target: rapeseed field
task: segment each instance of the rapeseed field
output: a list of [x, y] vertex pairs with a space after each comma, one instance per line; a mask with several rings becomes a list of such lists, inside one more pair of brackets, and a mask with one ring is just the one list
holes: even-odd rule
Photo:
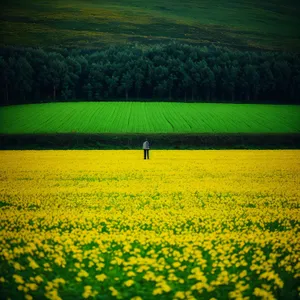
[[214, 299], [297, 299], [300, 295], [299, 283], [300, 273], [300, 234], [299, 218], [300, 194], [299, 183], [300, 175], [299, 150], [286, 150], [150, 151], [150, 160], [143, 161], [141, 151], [0, 151], [0, 299], [9, 299]]

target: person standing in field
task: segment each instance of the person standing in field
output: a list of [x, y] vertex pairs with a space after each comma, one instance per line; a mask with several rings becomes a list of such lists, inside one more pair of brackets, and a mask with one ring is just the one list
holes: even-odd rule
[[147, 159], [145, 158], [149, 159], [149, 150], [150, 148], [148, 140], [146, 138], [146, 140], [143, 144], [144, 155], [144, 159]]

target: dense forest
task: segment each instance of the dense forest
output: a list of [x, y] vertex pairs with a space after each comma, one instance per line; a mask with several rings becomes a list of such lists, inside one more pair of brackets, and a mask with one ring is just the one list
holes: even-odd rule
[[174, 101], [199, 102], [266, 103], [298, 104], [300, 97], [300, 58], [298, 54], [290, 53], [258, 51], [253, 52], [235, 50], [213, 46], [203, 47], [172, 43], [167, 45], [157, 45], [143, 49], [137, 46], [112, 46], [106, 49], [98, 50], [22, 48], [9, 47], [0, 49], [0, 101], [1, 105], [71, 101], [104, 101], [121, 100]]

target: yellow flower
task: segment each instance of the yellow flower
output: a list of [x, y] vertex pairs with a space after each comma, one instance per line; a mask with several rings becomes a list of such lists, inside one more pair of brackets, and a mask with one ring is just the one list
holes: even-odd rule
[[93, 291], [91, 286], [84, 286], [84, 291], [82, 295], [84, 299], [85, 298], [86, 299], [87, 298], [96, 296], [98, 293], [97, 291]]
[[185, 293], [181, 291], [177, 291], [179, 292], [176, 292], [174, 297], [178, 299], [185, 299]]
[[133, 271], [129, 271], [127, 274], [128, 277], [133, 277], [137, 275], [133, 272]]
[[[99, 285], [111, 281], [116, 283], [114, 289], [108, 291], [111, 297], [122, 297], [121, 290], [132, 289], [136, 284], [136, 277], [149, 282], [145, 292], [159, 299], [161, 294], [168, 293], [176, 299], [191, 299], [212, 292], [223, 295], [224, 285], [234, 285], [235, 289], [227, 293], [227, 297], [239, 298], [248, 294], [254, 276], [258, 286], [251, 297], [270, 299], [291, 280], [300, 278], [300, 265], [297, 251], [299, 242], [295, 237], [295, 223], [298, 219], [300, 192], [296, 184], [300, 179], [299, 150], [254, 151], [250, 150], [190, 151], [153, 151], [153, 159], [146, 165], [141, 162], [139, 151], [81, 151], [2, 151], [0, 157], [0, 195], [9, 208], [0, 213], [2, 258], [15, 272], [11, 282], [2, 274], [0, 279], [10, 289], [16, 286], [16, 298], [32, 293], [36, 286], [45, 290], [44, 299], [60, 299], [59, 291], [65, 280], [59, 277], [51, 281], [46, 280], [64, 268], [64, 274], [71, 286], [75, 284], [81, 291], [81, 297], [90, 297], [96, 290], [85, 288], [85, 281], [98, 281]], [[209, 267], [213, 280], [208, 280], [205, 272]], [[189, 286], [189, 291], [181, 292], [181, 286]], [[177, 288], [171, 295], [173, 284]], [[63, 290], [67, 291], [70, 286], [66, 285]], [[281, 278], [282, 271], [287, 275]], [[295, 286], [292, 292], [298, 293]], [[113, 272], [117, 268], [118, 274]]]
[[29, 288], [29, 289], [33, 291], [38, 289], [38, 288], [37, 284], [33, 283], [26, 283], [26, 285], [25, 286]]
[[161, 285], [161, 289], [162, 288], [164, 292], [170, 292], [171, 291], [171, 287], [166, 283], [164, 283]]
[[13, 278], [14, 278], [16, 283], [23, 284], [24, 284], [24, 280], [23, 280], [22, 276], [15, 274], [14, 273]]
[[96, 275], [96, 279], [101, 282], [105, 280], [107, 277], [105, 274], [98, 274], [100, 275]]
[[53, 281], [54, 286], [58, 286], [60, 284], [64, 285], [66, 283], [65, 279], [61, 278], [55, 278]]
[[110, 292], [111, 290], [112, 296], [118, 296], [119, 294], [117, 290], [113, 287], [111, 287], [113, 286], [109, 287]]
[[244, 270], [239, 274], [240, 278], [245, 278], [243, 277], [247, 276], [247, 272], [248, 271]]
[[13, 265], [13, 267], [16, 268], [14, 269], [19, 271], [20, 270], [24, 270], [25, 269], [22, 265], [17, 262], [16, 261]]
[[79, 277], [88, 277], [89, 275], [89, 273], [84, 270], [80, 270], [77, 275]]
[[163, 292], [162, 288], [158, 288], [154, 289], [152, 294], [155, 295], [159, 295], [163, 293]]
[[258, 297], [260, 297], [264, 299], [276, 300], [274, 299], [276, 299], [273, 294], [269, 291], [264, 290], [260, 288], [255, 288], [253, 294], [254, 295]]
[[43, 282], [43, 278], [39, 275], [38, 274], [35, 278], [35, 281], [39, 283]]
[[29, 262], [29, 267], [33, 269], [35, 269], [39, 268], [39, 266], [35, 261], [35, 260], [30, 257], [27, 258]]
[[58, 291], [54, 289], [54, 290], [47, 291], [45, 294], [45, 297], [49, 299], [50, 300], [62, 300], [62, 298], [58, 295]]
[[129, 287], [133, 285], [134, 283], [134, 281], [130, 279], [131, 280], [128, 280], [125, 282], [124, 283], [125, 286]]

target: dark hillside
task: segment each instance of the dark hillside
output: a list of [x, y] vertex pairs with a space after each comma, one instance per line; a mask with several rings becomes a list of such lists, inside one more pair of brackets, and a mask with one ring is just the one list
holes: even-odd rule
[[28, 0], [1, 1], [0, 25], [1, 45], [36, 46], [45, 47], [55, 45], [63, 47], [97, 48], [113, 44], [118, 45], [138, 42], [144, 45], [174, 41], [185, 43], [203, 45], [214, 44], [247, 50], [258, 49], [287, 51], [300, 51], [299, 27], [300, 2], [296, 0], [250, 0], [246, 1], [230, 0], [163, 0], [97, 0], [46, 0], [42, 1]]

